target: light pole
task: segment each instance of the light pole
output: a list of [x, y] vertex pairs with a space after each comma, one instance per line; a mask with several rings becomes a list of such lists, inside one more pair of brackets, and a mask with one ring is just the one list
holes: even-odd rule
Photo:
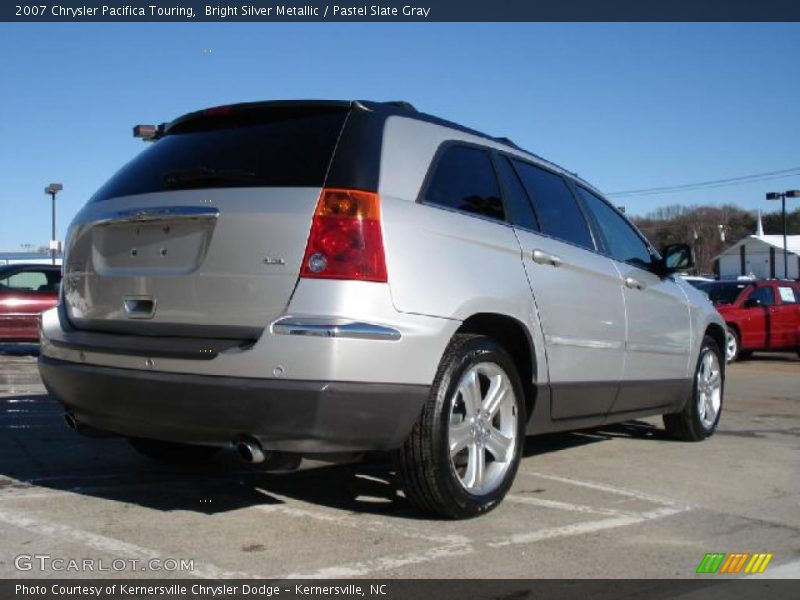
[[785, 202], [786, 198], [800, 198], [800, 190], [790, 190], [782, 193], [775, 192], [767, 193], [765, 198], [768, 200], [781, 200], [782, 204], [783, 243], [784, 271], [784, 278], [788, 280], [788, 259], [787, 236], [787, 230], [786, 207]]
[[52, 264], [55, 265], [56, 261], [57, 246], [56, 233], [56, 194], [63, 189], [63, 185], [59, 183], [52, 183], [45, 188], [45, 193], [50, 195], [52, 199], [52, 232], [50, 244], [51, 256]]

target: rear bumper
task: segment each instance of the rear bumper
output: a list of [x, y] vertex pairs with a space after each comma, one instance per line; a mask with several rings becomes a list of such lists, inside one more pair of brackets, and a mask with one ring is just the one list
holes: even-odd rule
[[41, 356], [38, 365], [45, 386], [82, 425], [120, 435], [191, 443], [224, 445], [244, 436], [256, 437], [267, 450], [314, 453], [389, 450], [399, 447], [410, 432], [428, 395], [429, 386], [424, 385], [261, 379], [136, 370], [77, 363]]

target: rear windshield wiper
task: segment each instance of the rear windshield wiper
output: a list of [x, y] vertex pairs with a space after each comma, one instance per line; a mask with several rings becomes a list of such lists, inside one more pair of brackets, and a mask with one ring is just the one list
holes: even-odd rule
[[173, 188], [194, 185], [200, 183], [229, 184], [236, 185], [249, 182], [258, 177], [255, 172], [237, 169], [217, 169], [209, 167], [198, 167], [193, 168], [170, 171], [164, 174], [163, 179], [165, 184], [169, 187]]

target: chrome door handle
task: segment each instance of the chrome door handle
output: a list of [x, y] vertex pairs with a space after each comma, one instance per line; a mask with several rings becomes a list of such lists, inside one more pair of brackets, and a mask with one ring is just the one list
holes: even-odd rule
[[646, 287], [644, 283], [632, 277], [625, 277], [624, 282], [625, 286], [631, 289], [643, 290]]
[[558, 255], [550, 254], [538, 249], [534, 249], [532, 252], [532, 257], [533, 261], [539, 264], [545, 265], [549, 265], [554, 267], [558, 267], [562, 265], [562, 260]]

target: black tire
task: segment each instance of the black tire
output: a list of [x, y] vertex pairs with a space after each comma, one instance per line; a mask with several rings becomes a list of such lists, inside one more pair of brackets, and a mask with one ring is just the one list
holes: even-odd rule
[[[467, 518], [488, 512], [499, 504], [512, 485], [522, 455], [526, 422], [524, 392], [515, 364], [506, 350], [489, 337], [469, 334], [457, 334], [451, 341], [441, 361], [428, 399], [409, 437], [404, 444], [393, 456], [399, 480], [409, 501], [419, 509], [450, 518]], [[513, 389], [513, 403], [506, 414], [516, 415], [516, 436], [513, 450], [509, 448], [509, 460], [501, 461], [508, 464], [498, 477], [497, 486], [487, 493], [476, 495], [467, 491], [451, 461], [449, 442], [449, 430], [452, 411], [461, 377], [471, 368], [479, 364], [491, 363], [504, 371]], [[479, 450], [485, 458], [484, 450]]]
[[[668, 435], [674, 439], [684, 441], [701, 441], [713, 435], [719, 423], [723, 407], [725, 372], [725, 363], [722, 352], [714, 339], [706, 334], [703, 340], [694, 374], [691, 395], [680, 412], [664, 415], [663, 420]], [[710, 352], [714, 353], [717, 359], [721, 381], [720, 386], [720, 401], [715, 420], [708, 425], [704, 425], [701, 419], [699, 406], [698, 377], [705, 355]]]
[[[733, 327], [728, 327], [726, 333], [726, 338], [725, 359], [727, 363], [731, 363], [735, 362], [741, 358], [747, 358], [741, 350], [741, 338], [737, 330]], [[731, 342], [733, 342], [733, 350], [731, 350]]]
[[740, 350], [738, 354], [737, 360], [741, 361], [742, 360], [747, 360], [751, 358], [752, 358], [753, 354], [754, 351], [750, 350]]
[[207, 462], [219, 452], [220, 448], [212, 446], [193, 445], [142, 438], [128, 438], [128, 441], [134, 449], [151, 460], [162, 463], [187, 465]]

